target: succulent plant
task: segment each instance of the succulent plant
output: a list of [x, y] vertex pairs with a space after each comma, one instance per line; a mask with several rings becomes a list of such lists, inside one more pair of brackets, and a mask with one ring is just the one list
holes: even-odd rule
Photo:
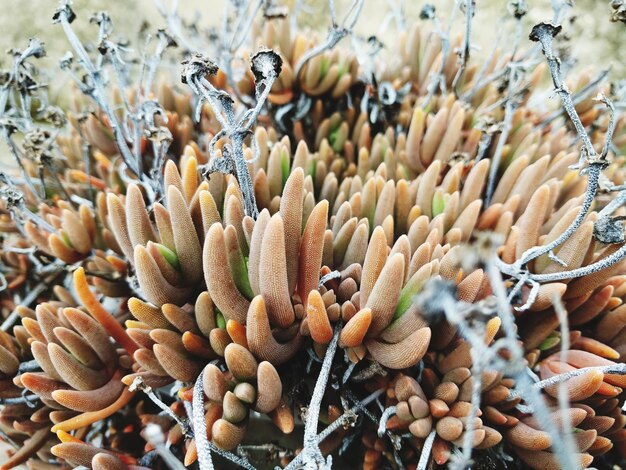
[[[470, 46], [474, 1], [463, 1], [466, 34], [451, 38], [433, 6], [426, 6], [417, 24], [399, 27], [396, 54], [386, 55], [378, 38], [361, 39], [353, 30], [364, 1], [355, 0], [341, 20], [330, 1], [332, 23], [325, 40], [318, 41], [297, 28], [298, 5], [290, 14], [272, 2], [230, 2], [221, 33], [205, 36], [162, 8], [168, 28], [147, 39], [140, 58], [114, 39], [111, 19], [103, 12], [91, 18], [99, 30], [95, 47], [83, 45], [71, 28], [77, 16], [65, 1], [54, 14], [75, 52], [61, 58], [61, 68], [77, 81], [65, 109], [49, 105], [34, 62], [44, 54], [43, 43], [33, 38], [24, 51], [12, 50], [13, 64], [0, 81], [0, 128], [17, 171], [0, 173], [0, 314], [0, 437], [15, 448], [0, 467], [116, 469], [265, 467], [304, 468], [418, 468], [566, 468], [619, 466], [626, 458], [626, 417], [622, 413], [626, 382], [626, 268], [624, 240], [624, 120], [614, 103], [624, 92], [588, 71], [565, 82], [558, 55], [560, 24], [540, 23], [529, 32], [535, 48], [516, 37], [511, 54], [496, 49], [489, 57], [476, 57]], [[542, 95], [548, 72], [563, 107], [545, 105]], [[175, 63], [181, 84], [156, 69], [160, 62]], [[516, 1], [511, 16], [521, 32], [524, 4]]]

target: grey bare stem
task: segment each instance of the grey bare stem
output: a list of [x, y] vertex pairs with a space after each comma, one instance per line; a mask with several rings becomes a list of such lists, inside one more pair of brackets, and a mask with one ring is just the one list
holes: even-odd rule
[[193, 52], [198, 50], [184, 35], [182, 31], [183, 25], [181, 24], [181, 20], [177, 13], [177, 0], [173, 1], [172, 7], [170, 12], [167, 11], [162, 1], [163, 0], [154, 0], [155, 5], [160, 14], [166, 21], [168, 29], [178, 44], [180, 44], [187, 52]]
[[[32, 289], [24, 299], [18, 303], [19, 305], [29, 307], [37, 298], [40, 295], [46, 290], [50, 288], [53, 280], [57, 274], [55, 274], [45, 279]], [[3, 331], [7, 331], [14, 326], [20, 317], [18, 312], [15, 308], [3, 322], [0, 328]]]
[[[597, 86], [607, 78], [611, 70], [610, 66], [600, 72], [597, 77], [575, 93], [571, 98], [575, 106], [588, 97], [591, 92], [597, 89]], [[562, 115], [565, 109], [561, 108], [542, 120], [539, 126], [544, 127], [548, 124]]]
[[[543, 254], [549, 253], [556, 247], [568, 240], [582, 223], [588, 212], [595, 197], [601, 172], [607, 165], [606, 158], [610, 147], [615, 124], [614, 108], [611, 102], [604, 97], [600, 98], [609, 108], [611, 116], [605, 142], [602, 153], [598, 155], [594, 148], [575, 108], [570, 94], [562, 78], [559, 59], [554, 55], [552, 47], [553, 38], [559, 33], [562, 27], [549, 23], [539, 23], [533, 29], [529, 37], [534, 41], [538, 41], [547, 60], [556, 93], [560, 96], [563, 106], [574, 126], [583, 144], [579, 166], [586, 162], [589, 166], [584, 170], [588, 175], [588, 181], [582, 207], [575, 219], [570, 225], [558, 238], [548, 245], [528, 249], [512, 266], [499, 262], [500, 268], [507, 274], [519, 279], [524, 265]], [[559, 273], [545, 274], [527, 274], [528, 280], [536, 283], [547, 282], [584, 276], [604, 269], [618, 262], [626, 255], [626, 250], [622, 248], [606, 258], [584, 267]], [[616, 207], [613, 200], [612, 209]]]
[[234, 160], [237, 178], [244, 197], [244, 212], [255, 220], [258, 216], [258, 210], [255, 197], [253, 184], [243, 152], [243, 135], [240, 133], [235, 133], [232, 137], [232, 142], [235, 155], [235, 159]]
[[514, 263], [515, 269], [519, 270], [523, 266], [532, 260], [546, 253], [550, 252], [555, 248], [563, 243], [570, 238], [583, 222], [587, 215], [594, 201], [597, 191], [599, 179], [603, 165], [599, 163], [591, 163], [587, 170], [588, 177], [587, 182], [587, 188], [584, 195], [583, 203], [576, 217], [564, 232], [552, 242], [546, 245], [531, 248], [522, 254], [519, 260]]
[[299, 60], [296, 65], [294, 71], [294, 77], [298, 78], [302, 69], [306, 63], [314, 57], [323, 53], [324, 51], [333, 49], [343, 38], [352, 33], [352, 29], [357, 21], [364, 4], [364, 0], [353, 0], [353, 1], [340, 26], [337, 22], [335, 9], [333, 0], [329, 0], [329, 5], [331, 14], [332, 24], [330, 28], [325, 42], [313, 48], [306, 51]]
[[[565, 447], [567, 453], [573, 455], [577, 452], [577, 447], [569, 430], [571, 429], [571, 423], [568, 412], [570, 405], [567, 388], [565, 384], [561, 383], [558, 388], [558, 404], [562, 422], [558, 429]], [[559, 297], [555, 294], [551, 300], [560, 323], [561, 341], [560, 359], [563, 363], [567, 363], [567, 353], [570, 348], [570, 333], [568, 319], [568, 314]]]
[[[35, 187], [22, 161], [23, 156], [20, 150], [11, 137], [12, 129], [16, 127], [26, 131], [34, 127], [30, 112], [31, 106], [31, 102], [29, 92], [24, 90], [22, 84], [23, 80], [30, 78], [28, 72], [22, 72], [27, 60], [31, 58], [42, 58], [45, 54], [44, 44], [36, 38], [31, 38], [26, 48], [14, 57], [11, 71], [6, 81], [0, 89], [0, 127], [2, 134], [11, 154], [19, 168], [26, 183], [29, 189], [39, 203], [42, 199], [39, 193]], [[17, 119], [13, 119], [8, 115], [7, 104], [9, 100], [12, 89], [16, 90], [20, 97], [20, 104], [21, 116]]]
[[445, 64], [446, 64], [450, 48], [450, 40], [451, 28], [459, 8], [459, 0], [454, 2], [446, 31], [443, 31], [440, 21], [433, 6], [429, 17], [432, 20], [437, 34], [439, 35], [441, 42], [441, 64], [437, 73], [429, 75], [430, 81], [427, 88], [427, 95], [423, 102], [422, 106], [425, 107], [429, 104], [438, 87], [443, 95], [447, 93], [446, 79], [444, 74]]
[[106, 98], [106, 93], [98, 70], [94, 66], [82, 44], [74, 32], [70, 24], [69, 15], [73, 15], [69, 6], [67, 3], [63, 3], [57, 11], [55, 15], [55, 21], [60, 22], [69, 41], [79, 58], [79, 61], [91, 79], [94, 88], [91, 96], [108, 117], [118, 148], [123, 159], [130, 170], [141, 179], [141, 173], [138, 165], [126, 141], [116, 114], [111, 109]]
[[[605, 366], [594, 366], [582, 368], [556, 375], [533, 384], [533, 387], [538, 390], [541, 390], [546, 388], [569, 380], [575, 377], [583, 375], [593, 371], [599, 371], [605, 374], [626, 375], [626, 364], [622, 363]], [[522, 391], [516, 390], [512, 390], [508, 398], [516, 398], [522, 396]]]
[[420, 310], [426, 312], [443, 312], [448, 322], [458, 329], [459, 333], [471, 346], [472, 368], [472, 383], [471, 406], [467, 421], [461, 454], [456, 454], [449, 460], [449, 468], [463, 470], [471, 466], [471, 457], [473, 448], [474, 420], [478, 415], [481, 401], [482, 381], [482, 374], [486, 367], [490, 365], [496, 368], [494, 350], [485, 344], [484, 338], [485, 332], [485, 321], [495, 313], [494, 306], [488, 304], [476, 305], [458, 301], [453, 294], [454, 287], [442, 281], [432, 280], [422, 289], [422, 293], [417, 296], [416, 300], [420, 306]]
[[490, 205], [495, 187], [495, 182], [500, 164], [503, 149], [512, 125], [513, 114], [517, 108], [517, 104], [513, 99], [512, 93], [513, 81], [514, 83], [513, 77], [509, 77], [509, 83], [508, 94], [509, 98], [506, 103], [502, 131], [498, 139], [498, 141], [494, 155], [490, 165], [488, 181], [487, 186], [484, 206], [487, 207]]
[[160, 426], [154, 423], [149, 423], [146, 427], [144, 433], [145, 438], [150, 444], [154, 446], [156, 452], [162, 459], [166, 465], [168, 467], [172, 470], [185, 470], [185, 468], [172, 452], [168, 446], [166, 446], [166, 438]]
[[[356, 405], [346, 411], [338, 418], [317, 435], [316, 439], [318, 444], [322, 442], [335, 431], [341, 427], [353, 423], [357, 417], [357, 412], [366, 410], [366, 406], [385, 393], [385, 389], [379, 389], [360, 401], [356, 401]], [[303, 453], [301, 451], [295, 458], [284, 470], [288, 468], [294, 469], [301, 465], [303, 457]], [[280, 470], [280, 466], [275, 469]]]
[[512, 359], [507, 362], [516, 365], [509, 369], [509, 373], [516, 378], [516, 389], [520, 390], [521, 394], [532, 408], [541, 427], [550, 434], [555, 452], [563, 468], [580, 468], [580, 464], [576, 464], [574, 455], [568, 453], [567, 448], [561, 440], [559, 431], [550, 417], [547, 407], [537, 388], [534, 386], [524, 368], [519, 366], [524, 364], [522, 349], [517, 342], [517, 335], [514, 318], [508, 301], [501, 274], [493, 261], [499, 260], [496, 256], [491, 256], [492, 262], [487, 261], [486, 271], [497, 302], [499, 315], [502, 321], [503, 330], [507, 340], [507, 346], [510, 350]]
[[457, 88], [461, 77], [463, 74], [470, 56], [471, 42], [472, 22], [475, 6], [475, 0], [463, 0], [465, 7], [465, 33], [464, 40], [459, 59], [460, 66], [456, 74], [452, 83], [452, 88], [454, 89], [457, 96], [459, 95]]
[[333, 358], [338, 344], [339, 334], [342, 326], [338, 325], [335, 329], [333, 337], [327, 348], [322, 366], [317, 379], [307, 411], [304, 433], [304, 446], [302, 451], [304, 464], [309, 465], [324, 464], [324, 458], [319, 448], [317, 440], [317, 429], [321, 404], [323, 398], [330, 373]]
[[18, 149], [5, 126], [2, 126], [2, 136], [6, 143], [9, 148], [10, 152], [19, 168], [24, 180], [31, 192], [35, 197], [39, 201], [41, 201], [41, 197], [38, 190], [35, 187], [27, 171], [22, 162], [19, 149]]
[[[232, 53], [236, 51], [241, 47], [252, 28], [252, 24], [260, 8], [265, 4], [267, 0], [256, 0], [256, 4], [251, 13], [248, 13], [239, 15], [238, 21], [232, 36], [228, 49]], [[245, 21], [245, 28], [243, 26]]]
[[[252, 58], [252, 71], [255, 77], [256, 104], [254, 108], [247, 110], [241, 118], [236, 118], [233, 106], [235, 101], [225, 92], [216, 89], [204, 76], [217, 74], [218, 67], [208, 58], [200, 54], [196, 53], [183, 62], [182, 80], [203, 100], [209, 103], [222, 128], [213, 138], [209, 146], [210, 153], [212, 157], [204, 171], [205, 175], [215, 172], [234, 174], [237, 179], [243, 195], [245, 214], [255, 219], [259, 216], [255, 198], [253, 183], [248, 168], [243, 149], [244, 139], [252, 133], [251, 128], [262, 109], [274, 82], [280, 73], [282, 62], [279, 55], [270, 50], [261, 49]], [[216, 158], [213, 147], [221, 137], [227, 138], [231, 141], [224, 145], [222, 158]]]
[[436, 431], [432, 430], [426, 439], [422, 448], [419, 460], [417, 466], [417, 470], [426, 470], [428, 467], [428, 463], [432, 449], [433, 443], [436, 436]]
[[567, 113], [583, 143], [587, 156], [591, 162], [597, 155], [589, 137], [576, 111], [570, 94], [563, 80], [560, 69], [560, 60], [554, 55], [552, 47], [553, 39], [561, 30], [561, 26], [543, 22], [534, 27], [530, 35], [530, 39], [541, 43], [543, 53], [547, 60], [555, 91], [561, 98], [564, 108]]
[[207, 429], [204, 406], [204, 398], [203, 379], [204, 369], [199, 375], [193, 388], [192, 420], [193, 424], [199, 463], [201, 470], [213, 470], [214, 467], [211, 455], [211, 451], [207, 435]]
[[[552, 282], [567, 279], [571, 279], [581, 277], [601, 271], [621, 261], [626, 255], [626, 244], [617, 251], [610, 255], [587, 266], [571, 270], [558, 273], [544, 274], [528, 274], [528, 280], [534, 281], [538, 283]], [[520, 274], [500, 261], [498, 265], [501, 271], [506, 274], [510, 275], [514, 277]]]
[[158, 406], [162, 411], [179, 425], [182, 431], [187, 437], [191, 438], [193, 437], [193, 433], [189, 426], [189, 424], [181, 419], [158, 397], [150, 386], [146, 384], [140, 376], [136, 376], [129, 388], [130, 391], [140, 390], [148, 396], [152, 402]]
[[387, 423], [390, 417], [395, 414], [397, 409], [396, 406], [390, 406], [384, 410], [382, 416], [381, 416], [377, 433], [379, 437], [383, 437], [385, 433]]

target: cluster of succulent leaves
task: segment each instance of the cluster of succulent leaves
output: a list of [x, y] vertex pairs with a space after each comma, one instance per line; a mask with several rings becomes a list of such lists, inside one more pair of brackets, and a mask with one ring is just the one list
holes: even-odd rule
[[[92, 469], [199, 468], [314, 468], [345, 467], [408, 469], [442, 466], [552, 469], [610, 465], [626, 459], [626, 417], [622, 413], [626, 382], [626, 268], [624, 238], [626, 120], [617, 115], [612, 100], [624, 100], [624, 90], [587, 71], [565, 83], [551, 42], [560, 47], [559, 26], [538, 24], [526, 42], [520, 34], [524, 2], [513, 2], [511, 44], [479, 58], [470, 45], [474, 1], [461, 1], [465, 32], [452, 37], [432, 5], [424, 8], [419, 22], [407, 27], [395, 10], [396, 43], [386, 45], [352, 32], [364, 2], [356, 0], [340, 20], [331, 1], [331, 27], [325, 40], [297, 30], [297, 14], [268, 1], [228, 2], [223, 30], [207, 36], [158, 3], [168, 25], [135, 50], [116, 38], [107, 13], [92, 16], [98, 39], [84, 47], [71, 28], [76, 13], [64, 2], [53, 15], [75, 52], [62, 57], [60, 66], [75, 82], [62, 101], [66, 109], [51, 105], [36, 60], [45, 54], [42, 42], [32, 38], [25, 50], [12, 50], [13, 66], [0, 77], [0, 131], [17, 169], [0, 173], [0, 437], [14, 448], [2, 462], [2, 470], [25, 463], [32, 469], [84, 466]], [[565, 106], [545, 102], [549, 75]], [[555, 8], [555, 20], [563, 20], [567, 7]]]

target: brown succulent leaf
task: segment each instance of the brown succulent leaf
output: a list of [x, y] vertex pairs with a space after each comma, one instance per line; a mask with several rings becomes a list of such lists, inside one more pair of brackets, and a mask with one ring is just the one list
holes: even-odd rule
[[0, 345], [0, 372], [9, 376], [13, 376], [18, 370], [20, 362], [18, 358], [8, 350], [4, 347]]
[[297, 289], [303, 303], [306, 304], [308, 293], [317, 288], [322, 263], [324, 244], [322, 242], [326, 228], [329, 206], [328, 201], [323, 200], [316, 205], [309, 216], [300, 241], [299, 253]]
[[409, 430], [414, 437], [425, 439], [429, 435], [432, 429], [433, 424], [431, 415], [427, 417], [413, 421], [409, 426]]
[[86, 366], [92, 369], [99, 369], [104, 366], [95, 352], [88, 343], [82, 336], [70, 329], [63, 327], [56, 327], [53, 331], [63, 346], [77, 359]]
[[356, 313], [343, 327], [340, 335], [339, 342], [340, 346], [344, 348], [349, 347], [355, 347], [361, 344], [367, 333], [372, 320], [372, 314], [371, 309], [365, 308]]
[[37, 395], [42, 398], [48, 399], [52, 399], [53, 397], [52, 393], [56, 390], [68, 389], [68, 385], [63, 382], [60, 382], [50, 378], [44, 373], [25, 373], [20, 375], [20, 381], [23, 386]]
[[186, 332], [199, 333], [199, 330], [195, 321], [194, 320], [192, 315], [182, 308], [172, 304], [164, 304], [161, 308], [163, 315], [169, 323], [178, 329], [182, 333]]
[[135, 297], [131, 297], [128, 301], [128, 308], [131, 314], [138, 320], [154, 328], [170, 328], [171, 324], [166, 320], [160, 308], [154, 306]]
[[361, 302], [365, 305], [384, 266], [387, 259], [387, 239], [385, 236], [385, 231], [380, 227], [376, 227], [371, 237], [363, 265], [363, 269], [361, 277]]
[[204, 274], [208, 292], [212, 301], [219, 309], [227, 320], [232, 319], [242, 324], [245, 324], [246, 314], [251, 303], [238, 291], [232, 276], [230, 269], [224, 269], [228, 264], [225, 248], [224, 230], [220, 224], [213, 224], [210, 229], [206, 237], [203, 253], [204, 267]]
[[[526, 465], [535, 470], [561, 470], [562, 467], [556, 455], [547, 451], [533, 451], [520, 448], [515, 448], [515, 452]], [[590, 454], [584, 453], [576, 454], [575, 458], [579, 459], [582, 468], [587, 468], [593, 462], [593, 458]]]
[[285, 343], [279, 343], [273, 336], [270, 326], [264, 299], [261, 295], [257, 295], [251, 302], [247, 317], [246, 330], [249, 347], [250, 351], [258, 358], [269, 362], [275, 365], [281, 364], [289, 360], [298, 351], [301, 341], [301, 337], [298, 333], [289, 341]]
[[290, 406], [286, 403], [284, 399], [281, 399], [279, 404], [269, 415], [272, 421], [278, 428], [283, 434], [289, 434], [294, 431], [295, 425], [295, 419]]
[[248, 413], [248, 409], [236, 396], [233, 392], [227, 391], [223, 399], [222, 405], [223, 411], [223, 418], [231, 423], [235, 424], [239, 423], [245, 419]]
[[219, 419], [212, 425], [212, 439], [216, 446], [224, 450], [232, 450], [238, 446], [244, 438], [246, 429], [246, 425], [236, 425], [224, 419]]
[[209, 337], [209, 341], [211, 348], [219, 356], [224, 356], [225, 348], [233, 342], [227, 331], [219, 328], [214, 328], [210, 333]]
[[264, 361], [259, 364], [257, 372], [257, 396], [253, 408], [260, 413], [269, 413], [278, 407], [280, 403], [282, 395], [282, 383], [279, 374], [271, 363]]
[[280, 203], [280, 213], [284, 223], [285, 250], [286, 256], [288, 284], [288, 290], [291, 296], [294, 291], [296, 286], [298, 274], [298, 254], [302, 229], [304, 171], [300, 168], [295, 168], [286, 181]]
[[175, 246], [174, 237], [171, 220], [168, 210], [160, 203], [156, 202], [153, 207], [153, 210], [159, 236], [160, 242], [169, 249], [175, 252]]
[[209, 336], [211, 331], [217, 326], [215, 316], [214, 305], [207, 291], [200, 293], [196, 300], [194, 311], [195, 319], [199, 329], [205, 337]]
[[178, 352], [170, 347], [159, 344], [153, 346], [153, 350], [163, 369], [172, 377], [183, 382], [194, 382], [202, 369], [201, 365], [187, 356]]
[[316, 343], [323, 345], [328, 344], [331, 340], [333, 336], [333, 330], [331, 325], [329, 319], [325, 305], [321, 295], [318, 290], [312, 290], [307, 297], [307, 302], [306, 319], [309, 331], [312, 338]]
[[463, 423], [457, 418], [447, 416], [437, 421], [437, 422], [435, 427], [438, 435], [442, 438], [448, 441], [453, 441], [459, 438], [463, 431]]
[[183, 346], [188, 352], [195, 356], [210, 360], [214, 359], [218, 356], [212, 348], [211, 349], [210, 341], [201, 335], [187, 331], [183, 333], [181, 338]]
[[68, 390], [58, 389], [52, 392], [52, 398], [61, 405], [73, 410], [83, 412], [91, 412], [100, 410], [109, 406], [118, 399], [121, 393], [124, 388], [124, 384], [120, 381], [121, 374], [118, 370], [106, 384], [99, 388], [93, 390], [87, 391]]
[[8, 470], [28, 461], [33, 456], [45, 445], [49, 438], [50, 432], [48, 428], [44, 428], [37, 431], [23, 443], [21, 447], [0, 466], [0, 470]]
[[45, 343], [38, 341], [34, 341], [31, 345], [31, 351], [35, 359], [44, 372], [50, 377], [58, 381], [63, 381], [63, 380], [57, 371], [49, 357], [47, 346]]
[[128, 466], [120, 459], [114, 455], [101, 452], [95, 455], [94, 455], [91, 462], [92, 470], [127, 470]]
[[92, 244], [92, 240], [89, 233], [80, 218], [73, 212], [65, 208], [62, 212], [62, 228], [66, 234], [67, 234], [73, 248], [80, 254], [85, 255], [91, 251]]
[[133, 247], [137, 245], [145, 245], [150, 241], [157, 241], [152, 225], [150, 221], [143, 196], [139, 187], [135, 184], [130, 184], [127, 189], [125, 205], [126, 220], [126, 224], [130, 241]]
[[80, 334], [93, 349], [105, 366], [112, 371], [116, 368], [117, 364], [118, 356], [114, 346], [111, 342], [108, 334], [101, 324], [84, 312], [75, 308], [69, 307], [62, 310], [63, 314], [68, 320], [76, 331]]
[[221, 402], [224, 396], [228, 390], [228, 386], [223, 374], [214, 364], [208, 364], [204, 369], [203, 380], [204, 392], [208, 399], [214, 402]]
[[91, 467], [92, 459], [103, 450], [82, 442], [63, 442], [54, 446], [51, 449], [52, 454], [64, 460], [71, 465], [76, 466], [82, 466]]
[[427, 326], [416, 331], [400, 342], [393, 344], [384, 343], [374, 339], [366, 340], [365, 345], [372, 358], [384, 366], [393, 369], [402, 369], [413, 366], [419, 362], [426, 352], [431, 338], [431, 330]]
[[290, 326], [295, 318], [289, 290], [285, 242], [285, 230], [283, 220], [279, 214], [275, 214], [268, 223], [263, 236], [262, 249], [260, 260], [259, 283], [260, 294], [264, 297], [271, 324], [284, 328]]
[[60, 343], [59, 339], [56, 336], [53, 331], [55, 327], [63, 326], [60, 320], [54, 311], [51, 309], [49, 304], [41, 304], [36, 307], [36, 314], [38, 325], [47, 342], [50, 343]]
[[166, 280], [153, 257], [149, 253], [145, 247], [138, 245], [134, 251], [134, 263], [136, 267], [136, 271], [137, 279], [147, 300], [157, 306], [161, 306], [166, 303], [184, 304], [188, 298], [191, 292], [191, 287], [176, 287], [172, 285]]
[[146, 371], [152, 374], [160, 376], [168, 376], [168, 374], [163, 368], [156, 357], [155, 353], [150, 349], [145, 348], [141, 348], [136, 350], [133, 356], [136, 362]]
[[552, 441], [548, 432], [535, 429], [527, 425], [520, 421], [517, 425], [505, 431], [504, 435], [509, 442], [517, 447], [532, 451], [539, 451], [544, 450], [551, 446]]
[[94, 370], [82, 364], [67, 352], [60, 346], [51, 342], [48, 346], [48, 353], [51, 361], [60, 377], [68, 384], [72, 387], [81, 391], [92, 390], [100, 387], [106, 383], [110, 378], [105, 371], [100, 371]]
[[373, 338], [389, 325], [393, 317], [397, 304], [402, 286], [400, 281], [404, 274], [404, 257], [400, 252], [387, 259], [387, 260], [375, 284], [367, 301], [364, 306], [371, 309], [372, 313], [372, 322], [370, 326], [369, 335]]
[[230, 343], [225, 349], [224, 356], [228, 370], [232, 373], [234, 377], [240, 381], [249, 381], [256, 378], [258, 364], [251, 352], [243, 346], [235, 343]]
[[179, 190], [174, 187], [168, 187], [168, 209], [170, 214], [177, 256], [186, 281], [191, 284], [197, 283], [202, 277], [202, 248], [198, 239], [196, 231], [188, 209], [183, 196]]
[[126, 258], [132, 262], [134, 258], [133, 255], [134, 249], [128, 232], [128, 228], [126, 220], [126, 212], [124, 206], [119, 197], [112, 193], [107, 193], [106, 203], [107, 201], [108, 224], [115, 237], [116, 241]]

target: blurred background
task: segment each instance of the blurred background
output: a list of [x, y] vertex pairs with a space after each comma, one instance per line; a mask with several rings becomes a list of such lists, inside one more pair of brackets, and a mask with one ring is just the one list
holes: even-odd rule
[[[626, 75], [626, 24], [610, 22], [611, 9], [610, 0], [565, 0], [573, 3], [573, 23], [564, 25], [564, 32], [570, 36], [574, 56], [578, 59], [577, 69], [586, 67], [603, 68], [613, 64], [611, 79], [623, 79]], [[47, 44], [48, 60], [55, 62], [69, 47], [60, 27], [50, 23], [56, 4], [55, 0], [2, 0], [3, 11], [0, 15], [0, 66], [6, 66], [8, 56], [2, 52], [12, 47], [23, 48], [30, 36], [37, 36]], [[84, 40], [94, 39], [98, 30], [87, 20], [95, 11], [106, 10], [113, 19], [115, 33], [134, 40], [145, 20], [154, 29], [166, 26], [155, 5], [155, 0], [74, 0], [73, 7], [79, 18], [73, 25]], [[502, 19], [511, 17], [507, 12], [508, 0], [477, 0], [476, 13], [473, 23], [473, 45], [486, 51], [490, 50], [497, 32], [502, 29]], [[389, 50], [393, 48], [393, 21], [385, 32], [379, 30], [393, 0], [365, 0], [365, 6], [356, 28], [357, 32], [366, 36], [377, 34]], [[199, 18], [198, 24], [202, 27], [217, 26], [221, 18], [225, 0], [178, 0], [178, 12], [184, 20]], [[327, 0], [303, 0], [312, 12], [301, 18], [301, 24], [324, 34], [330, 23]], [[438, 15], [446, 25], [454, 0], [405, 0], [405, 22], [410, 25], [419, 18], [419, 13], [424, 4], [430, 3], [436, 6]], [[522, 34], [522, 47], [528, 44], [527, 35], [534, 23], [552, 18], [551, 0], [526, 0], [530, 12], [524, 17], [524, 30]], [[337, 10], [342, 11], [348, 7], [351, 0], [336, 0]], [[171, 6], [173, 0], [160, 0], [167, 9]], [[463, 23], [463, 13], [456, 14], [456, 23]], [[293, 4], [296, 0], [280, 0], [279, 4]]]

